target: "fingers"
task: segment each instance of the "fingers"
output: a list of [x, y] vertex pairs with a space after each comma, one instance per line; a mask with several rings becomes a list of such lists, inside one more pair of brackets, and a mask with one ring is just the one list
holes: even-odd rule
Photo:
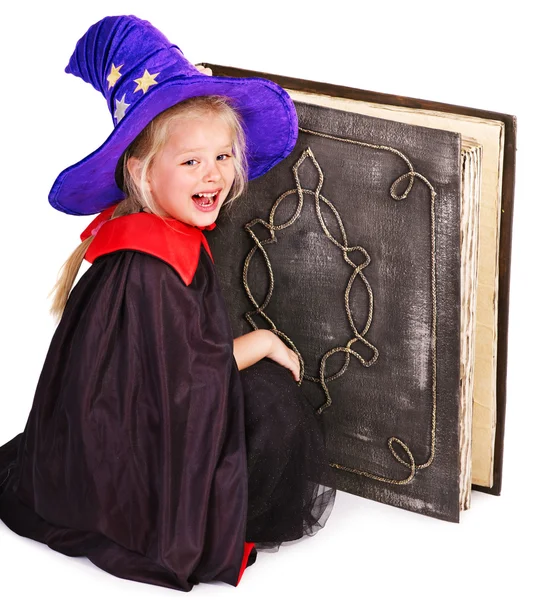
[[289, 349], [289, 354], [291, 355], [292, 365], [293, 363], [292, 372], [295, 380], [299, 382], [300, 376], [300, 363], [298, 355], [293, 351]]
[[300, 381], [300, 360], [298, 354], [290, 348], [273, 332], [270, 332], [271, 346], [270, 350], [266, 353], [266, 357], [280, 364], [290, 371], [295, 381]]

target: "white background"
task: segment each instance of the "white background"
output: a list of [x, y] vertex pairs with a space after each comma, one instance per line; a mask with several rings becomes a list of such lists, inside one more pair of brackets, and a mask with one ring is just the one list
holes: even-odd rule
[[[553, 195], [552, 60], [551, 27], [538, 2], [369, 2], [291, 2], [287, 0], [247, 2], [155, 2], [95, 0], [91, 2], [13, 2], [1, 10], [0, 99], [2, 122], [0, 271], [1, 275], [0, 446], [23, 430], [54, 327], [47, 297], [63, 262], [78, 243], [78, 236], [92, 217], [72, 217], [52, 209], [46, 197], [57, 174], [98, 147], [111, 132], [112, 123], [103, 98], [88, 84], [63, 72], [76, 43], [89, 26], [106, 15], [133, 14], [152, 22], [195, 63], [202, 61], [512, 114], [518, 117], [518, 150], [512, 250], [507, 414], [503, 489], [500, 497], [473, 492], [471, 509], [461, 515], [461, 524], [446, 523], [340, 492], [327, 526], [312, 538], [283, 548], [276, 554], [259, 553], [256, 565], [246, 570], [238, 588], [222, 584], [203, 584], [192, 589], [195, 597], [269, 598], [309, 594], [323, 599], [351, 593], [354, 598], [485, 598], [506, 596], [552, 597], [552, 482], [553, 364], [552, 283]], [[98, 569], [85, 558], [69, 558], [12, 532], [0, 521], [0, 598], [51, 596], [58, 598], [177, 598], [178, 591], [119, 579]]]

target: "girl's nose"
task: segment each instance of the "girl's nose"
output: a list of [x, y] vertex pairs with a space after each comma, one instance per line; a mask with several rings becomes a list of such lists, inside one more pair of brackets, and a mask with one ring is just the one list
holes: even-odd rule
[[217, 181], [221, 179], [221, 175], [219, 167], [216, 163], [208, 163], [204, 177], [204, 180], [209, 181]]

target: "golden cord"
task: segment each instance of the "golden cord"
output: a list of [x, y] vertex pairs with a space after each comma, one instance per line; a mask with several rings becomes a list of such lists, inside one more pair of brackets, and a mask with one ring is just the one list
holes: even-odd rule
[[[371, 288], [362, 271], [370, 263], [370, 256], [362, 246], [349, 247], [346, 232], [339, 214], [331, 202], [320, 194], [324, 178], [323, 173], [310, 147], [307, 147], [292, 168], [297, 189], [286, 191], [277, 198], [271, 210], [268, 223], [259, 217], [243, 226], [252, 238], [255, 245], [248, 254], [244, 262], [243, 273], [243, 285], [249, 298], [256, 310], [246, 313], [245, 317], [254, 329], [258, 329], [251, 316], [258, 313], [269, 323], [272, 332], [286, 341], [299, 357], [300, 365], [300, 386], [303, 379], [321, 384], [327, 401], [315, 411], [319, 415], [333, 403], [326, 383], [342, 376], [348, 367], [351, 353], [366, 367], [375, 363], [379, 355], [377, 348], [364, 337], [370, 327], [373, 315], [373, 296]], [[336, 347], [328, 351], [321, 360], [318, 378], [305, 375], [303, 357], [289, 337], [278, 329], [275, 324], [264, 311], [268, 305], [274, 289], [274, 278], [270, 260], [263, 246], [276, 242], [275, 232], [285, 229], [296, 221], [302, 210], [304, 194], [313, 195], [318, 219], [325, 234], [330, 241], [342, 250], [344, 260], [354, 268], [347, 285], [344, 297], [347, 316], [354, 335], [344, 347]], [[373, 144], [336, 136], [300, 127], [300, 132], [393, 153], [405, 162], [408, 171], [397, 178], [392, 184], [389, 191], [392, 198], [397, 201], [405, 199], [411, 191], [416, 177], [429, 187], [431, 198], [431, 284], [432, 306], [432, 393], [433, 401], [431, 431], [431, 449], [429, 457], [425, 463], [417, 464], [408, 446], [398, 437], [393, 436], [388, 439], [389, 450], [397, 461], [410, 469], [410, 474], [402, 480], [390, 478], [334, 463], [329, 466], [388, 483], [401, 485], [409, 483], [414, 477], [416, 470], [423, 469], [431, 464], [435, 455], [436, 425], [436, 332], [437, 310], [436, 306], [435, 205], [436, 193], [430, 182], [413, 168], [412, 164], [402, 152], [389, 146]], [[248, 284], [248, 271], [251, 259], [258, 250], [262, 253], [268, 270], [270, 286], [263, 303], [259, 305], [251, 293]], [[369, 295], [369, 309], [367, 321], [362, 332], [358, 332], [352, 318], [349, 299], [351, 286], [358, 275], [362, 280]], [[315, 191], [302, 188], [297, 171], [308, 156], [319, 174], [319, 181]], [[295, 213], [286, 223], [275, 225], [274, 220], [276, 210], [283, 199], [295, 192], [299, 199]], [[340, 229], [343, 242], [336, 240], [329, 232], [320, 211], [320, 199], [328, 206], [336, 218]], [[337, 352], [342, 352], [346, 355], [344, 364], [338, 372], [326, 378], [325, 367], [328, 358]], [[372, 356], [367, 360], [350, 348], [357, 340], [372, 350]], [[260, 241], [251, 228], [259, 223], [269, 231], [271, 237]], [[366, 259], [358, 266], [349, 259], [348, 253], [359, 250]], [[398, 443], [404, 450], [410, 461], [403, 460], [395, 450], [392, 443]], [[397, 192], [398, 186], [404, 179], [409, 179], [407, 187], [400, 196]]]

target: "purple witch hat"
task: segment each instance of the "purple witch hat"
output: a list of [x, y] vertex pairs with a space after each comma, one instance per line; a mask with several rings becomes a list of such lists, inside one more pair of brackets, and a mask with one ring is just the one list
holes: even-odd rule
[[245, 130], [248, 179], [253, 179], [262, 175], [287, 156], [293, 150], [298, 134], [298, 124], [296, 110], [290, 96], [274, 82], [260, 78], [239, 78], [210, 76], [200, 73], [183, 55], [182, 51], [147, 21], [131, 16], [114, 16], [104, 18], [92, 26], [78, 42], [65, 71], [80, 77], [105, 96], [114, 124], [114, 130], [100, 147], [77, 163], [63, 170], [56, 179], [49, 193], [49, 203], [58, 210], [72, 215], [88, 215], [98, 213], [125, 198], [115, 178], [118, 160], [129, 145], [151, 120], [166, 109], [189, 97], [205, 95], [222, 95], [231, 99], [235, 108], [241, 113]]

